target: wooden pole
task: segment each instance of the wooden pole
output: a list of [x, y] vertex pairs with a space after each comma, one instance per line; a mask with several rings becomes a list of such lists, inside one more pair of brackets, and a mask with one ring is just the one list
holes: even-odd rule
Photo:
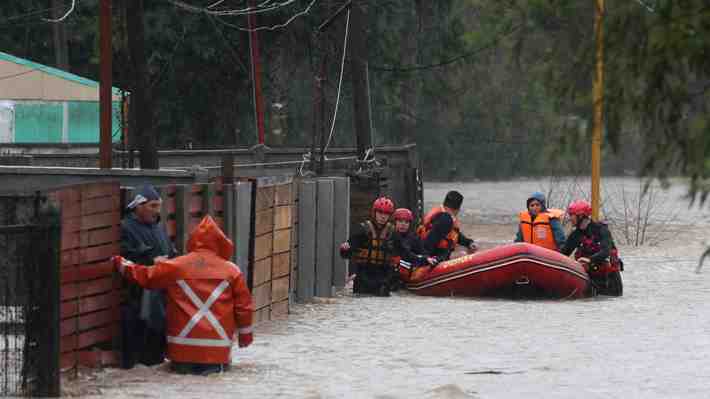
[[100, 154], [100, 169], [110, 169], [112, 166], [112, 134], [111, 130], [112, 126], [112, 55], [111, 0], [101, 0], [100, 7], [100, 146], [99, 150]]
[[367, 20], [362, 4], [352, 4], [351, 11], [351, 43], [350, 41], [351, 76], [353, 87], [353, 109], [355, 122], [356, 140], [358, 157], [363, 158], [367, 150], [372, 147], [370, 124], [370, 109], [369, 105], [366, 70], [367, 70], [367, 54], [366, 31], [365, 23]]
[[[255, 117], [258, 136], [258, 144], [265, 144], [264, 108], [261, 81], [261, 67], [258, 34], [256, 30], [256, 15], [252, 13], [248, 15], [248, 23], [250, 39], [251, 69], [252, 74], [253, 92]], [[252, 0], [249, 5], [254, 7], [256, 2]]]
[[593, 219], [597, 221], [599, 217], [600, 201], [601, 149], [603, 122], [604, 76], [604, 43], [603, 20], [605, 11], [604, 0], [596, 0], [594, 26], [596, 45], [596, 58], [595, 73], [593, 83], [593, 124], [592, 147], [592, 182], [591, 189], [592, 199]]

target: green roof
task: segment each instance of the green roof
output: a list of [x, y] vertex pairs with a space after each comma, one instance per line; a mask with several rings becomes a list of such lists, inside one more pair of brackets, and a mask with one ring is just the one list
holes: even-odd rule
[[[99, 88], [99, 82], [94, 81], [59, 69], [14, 56], [0, 51], [0, 61], [6, 61], [38, 70], [42, 71], [46, 73], [60, 78], [66, 80], [81, 84], [86, 86]], [[113, 95], [121, 95], [121, 89], [113, 86]]]

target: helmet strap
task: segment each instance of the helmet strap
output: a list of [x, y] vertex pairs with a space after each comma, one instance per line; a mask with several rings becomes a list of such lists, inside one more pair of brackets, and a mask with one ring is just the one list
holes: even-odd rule
[[586, 222], [585, 221], [589, 220], [589, 218], [588, 216], [584, 216], [578, 215], [577, 225], [575, 226], [579, 229], [582, 229], [582, 225]]

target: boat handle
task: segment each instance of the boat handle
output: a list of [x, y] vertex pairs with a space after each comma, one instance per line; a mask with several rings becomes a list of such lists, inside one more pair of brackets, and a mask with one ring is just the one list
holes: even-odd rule
[[527, 276], [523, 276], [519, 278], [515, 282], [516, 285], [525, 285], [530, 284], [530, 281], [528, 277]]

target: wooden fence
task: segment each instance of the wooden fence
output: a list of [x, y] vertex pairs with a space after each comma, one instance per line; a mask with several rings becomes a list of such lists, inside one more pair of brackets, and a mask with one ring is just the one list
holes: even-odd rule
[[344, 287], [348, 273], [346, 262], [340, 258], [338, 247], [348, 237], [350, 225], [350, 186], [348, 178], [335, 177], [331, 178], [306, 179], [299, 182], [297, 202], [298, 206], [297, 239], [298, 263], [297, 267], [296, 299], [306, 301], [314, 297], [329, 297], [334, 295], [335, 290]]
[[[315, 296], [332, 296], [337, 288], [344, 287], [347, 275], [347, 264], [339, 257], [337, 246], [347, 238], [349, 229], [349, 180], [345, 178], [323, 178], [299, 181], [266, 179], [235, 181], [230, 184], [215, 183], [188, 185], [173, 185], [158, 187], [164, 202], [161, 217], [179, 253], [184, 253], [189, 233], [205, 214], [211, 214], [235, 244], [236, 250], [233, 259], [245, 273], [256, 307], [255, 320], [259, 322], [288, 314], [292, 300], [308, 300]], [[123, 209], [133, 193], [131, 188], [122, 189], [118, 183], [108, 182], [70, 186], [51, 193], [49, 197], [59, 205], [61, 212], [61, 235], [58, 284], [60, 297], [59, 350], [60, 367], [64, 372], [81, 366], [119, 365], [120, 305], [124, 297], [123, 280], [113, 272], [110, 257], [120, 253], [120, 223]]]
[[120, 332], [119, 322], [121, 294], [121, 281], [113, 273], [110, 257], [120, 252], [120, 214], [121, 193], [118, 183], [95, 183], [66, 188], [53, 193], [54, 199], [59, 203], [61, 211], [60, 296], [60, 366], [62, 370], [70, 369], [78, 365], [117, 364], [119, 357], [112, 344]]
[[293, 227], [294, 195], [293, 183], [272, 184], [270, 181], [257, 181], [254, 210], [254, 238], [252, 291], [254, 297], [256, 312], [255, 318], [257, 322], [269, 319], [273, 316], [282, 316], [288, 314], [291, 275], [292, 243], [294, 231]]

